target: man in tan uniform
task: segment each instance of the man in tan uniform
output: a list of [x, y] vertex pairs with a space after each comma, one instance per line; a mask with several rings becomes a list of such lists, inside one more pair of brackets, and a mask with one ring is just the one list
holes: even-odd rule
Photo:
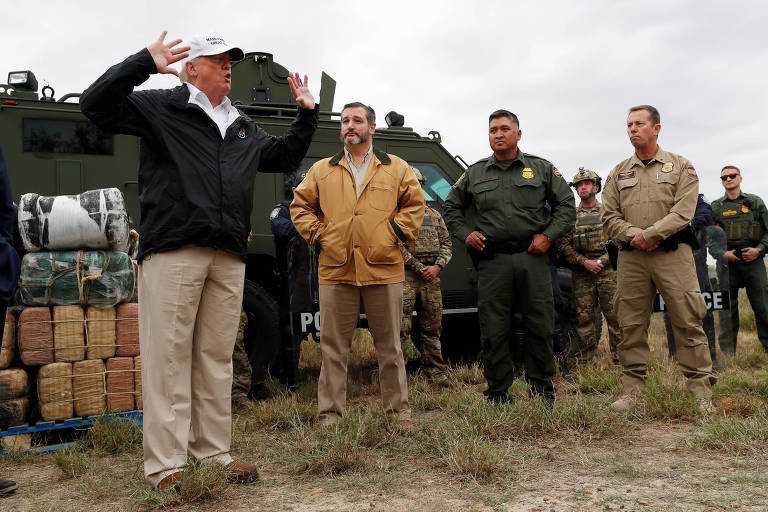
[[619, 361], [624, 366], [622, 375], [623, 395], [610, 406], [614, 410], [628, 410], [638, 394], [644, 391], [649, 355], [648, 330], [654, 297], [658, 289], [667, 305], [678, 345], [678, 362], [687, 380], [687, 389], [695, 398], [700, 411], [712, 412], [711, 385], [715, 382], [706, 336], [702, 328], [702, 320], [706, 312], [706, 305], [700, 292], [687, 231], [695, 210], [698, 193], [698, 179], [692, 163], [680, 155], [666, 152], [658, 147], [657, 140], [661, 126], [659, 112], [648, 104], [630, 108], [627, 124], [630, 141], [635, 149], [634, 155], [617, 165], [609, 174], [603, 194], [603, 237], [617, 239], [620, 243], [617, 291], [615, 305], [622, 336], [618, 349]]

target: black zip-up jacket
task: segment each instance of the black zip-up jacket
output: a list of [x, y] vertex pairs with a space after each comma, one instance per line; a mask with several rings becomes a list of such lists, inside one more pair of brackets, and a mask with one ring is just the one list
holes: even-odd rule
[[84, 92], [80, 99], [81, 111], [105, 132], [133, 135], [141, 138], [139, 177], [139, 194], [141, 214], [139, 261], [151, 253], [176, 249], [187, 244], [223, 250], [242, 256], [246, 253], [253, 199], [254, 178], [257, 171], [277, 173], [294, 171], [306, 153], [317, 124], [319, 105], [312, 109], [298, 109], [297, 117], [283, 137], [270, 136], [243, 112], [228, 126], [223, 141], [216, 123], [200, 108], [189, 102], [189, 90], [185, 84], [172, 89], [132, 91], [158, 70], [147, 48], [113, 66]]

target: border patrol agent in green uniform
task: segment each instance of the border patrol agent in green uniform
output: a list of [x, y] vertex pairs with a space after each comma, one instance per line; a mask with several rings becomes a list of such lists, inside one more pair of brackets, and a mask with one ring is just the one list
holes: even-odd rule
[[742, 192], [741, 187], [742, 177], [738, 168], [730, 165], [722, 168], [721, 177], [726, 194], [712, 203], [713, 221], [725, 231], [727, 238], [727, 250], [725, 256], [728, 262], [731, 304], [730, 317], [721, 322], [720, 346], [723, 353], [735, 354], [739, 325], [738, 290], [742, 287], [746, 288], [748, 298], [754, 312], [758, 337], [765, 350], [768, 351], [768, 282], [763, 258], [768, 247], [768, 212], [765, 204], [760, 197]]
[[515, 368], [512, 350], [512, 312], [518, 310], [522, 312], [527, 335], [523, 364], [532, 395], [540, 395], [552, 403], [555, 391], [552, 382], [556, 369], [553, 351], [554, 308], [548, 254], [551, 242], [561, 237], [573, 227], [575, 220], [575, 204], [573, 194], [558, 170], [547, 160], [520, 151], [517, 145], [521, 136], [517, 115], [505, 110], [496, 110], [489, 117], [489, 141], [494, 154], [473, 164], [454, 184], [444, 206], [444, 218], [451, 234], [467, 244], [478, 271], [478, 310], [481, 334], [482, 357], [488, 388], [484, 393], [493, 402], [508, 402], [507, 390], [514, 380]]

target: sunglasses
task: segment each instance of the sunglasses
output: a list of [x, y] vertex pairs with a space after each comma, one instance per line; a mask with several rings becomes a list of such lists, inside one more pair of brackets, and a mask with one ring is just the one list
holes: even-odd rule
[[725, 181], [729, 179], [734, 179], [738, 176], [740, 175], [736, 174], [728, 174], [730, 175], [725, 175], [720, 177], [721, 181]]

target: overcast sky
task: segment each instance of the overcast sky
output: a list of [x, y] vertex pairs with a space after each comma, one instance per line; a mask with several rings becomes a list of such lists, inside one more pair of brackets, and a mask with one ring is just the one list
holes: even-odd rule
[[[180, 2], [153, 1], [109, 2], [75, 1], [69, 3], [37, 1], [25, 8], [5, 8], [0, 23], [0, 82], [10, 71], [28, 69], [55, 88], [57, 98], [68, 92], [80, 92], [111, 65], [147, 45], [165, 28], [174, 39], [214, 30], [245, 51], [268, 51], [286, 68], [309, 74], [311, 91], [318, 97], [321, 70], [337, 80], [334, 111], [347, 101], [360, 100], [373, 106], [382, 120], [390, 109], [405, 115], [406, 124], [425, 136], [430, 129], [440, 131], [446, 149], [471, 163], [490, 154], [487, 136], [487, 115], [497, 107], [516, 112], [521, 122], [523, 151], [550, 159], [569, 180], [581, 165], [597, 171], [604, 177], [616, 163], [632, 154], [625, 127], [627, 107], [645, 102], [657, 106], [662, 116], [661, 147], [688, 157], [695, 165], [701, 180], [700, 188], [711, 200], [723, 194], [718, 172], [728, 162], [741, 167], [744, 176], [743, 189], [768, 199], [768, 180], [763, 175], [768, 156], [765, 127], [768, 116], [768, 2], [762, 1], [520, 1], [417, 1], [355, 2], [320, 1]], [[149, 87], [176, 86], [176, 77], [155, 76], [145, 84]]]

